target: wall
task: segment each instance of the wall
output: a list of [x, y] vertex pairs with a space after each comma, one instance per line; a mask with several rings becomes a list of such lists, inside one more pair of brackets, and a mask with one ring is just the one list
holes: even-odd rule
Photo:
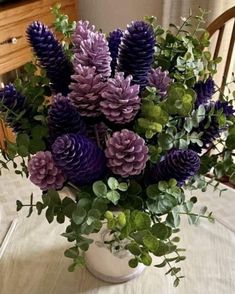
[[161, 10], [158, 9], [159, 1], [161, 5], [161, 0], [98, 0], [79, 0], [79, 18], [88, 20], [94, 24], [95, 24], [97, 28], [101, 28], [105, 32], [110, 31], [118, 27], [121, 28], [125, 28], [127, 24], [131, 22], [132, 20], [141, 19], [146, 15], [156, 15], [160, 20], [161, 16]]

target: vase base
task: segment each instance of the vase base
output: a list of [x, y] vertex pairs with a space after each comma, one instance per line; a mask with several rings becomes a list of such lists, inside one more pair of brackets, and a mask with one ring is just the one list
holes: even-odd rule
[[110, 276], [99, 272], [92, 267], [86, 259], [86, 267], [87, 269], [93, 276], [102, 281], [115, 284], [122, 283], [129, 281], [136, 278], [140, 275], [142, 274], [146, 267], [143, 265], [142, 264], [138, 265], [138, 266], [134, 272], [128, 275], [118, 276]]

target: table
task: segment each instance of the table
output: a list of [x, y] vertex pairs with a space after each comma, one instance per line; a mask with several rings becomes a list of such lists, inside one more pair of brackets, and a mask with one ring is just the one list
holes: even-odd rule
[[[213, 225], [206, 221], [202, 221], [199, 226], [189, 226], [185, 218], [180, 235], [182, 247], [187, 248], [186, 254], [187, 259], [181, 263], [182, 273], [187, 277], [182, 280], [179, 288], [173, 288], [171, 277], [163, 275], [167, 269], [147, 268], [140, 277], [127, 283], [117, 285], [113, 285], [97, 280], [84, 268], [71, 273], [66, 270], [70, 261], [62, 255], [68, 245], [66, 239], [60, 236], [65, 226], [54, 223], [48, 224], [43, 216], [37, 216], [35, 211], [31, 218], [26, 218], [23, 212], [18, 212], [18, 223], [0, 262], [0, 294], [75, 294], [79, 293], [90, 294], [219, 294], [235, 294], [235, 192], [229, 189], [220, 197], [211, 188], [207, 193], [195, 192], [201, 204], [206, 205], [213, 211], [218, 221]], [[0, 200], [3, 210], [2, 214], [3, 218], [0, 227], [0, 238], [2, 238], [11, 220], [16, 216], [15, 209], [15, 199], [27, 200], [32, 190], [37, 198], [41, 192], [27, 180], [15, 175], [12, 171], [4, 172], [4, 176], [0, 177]], [[158, 264], [161, 260], [155, 260]]]

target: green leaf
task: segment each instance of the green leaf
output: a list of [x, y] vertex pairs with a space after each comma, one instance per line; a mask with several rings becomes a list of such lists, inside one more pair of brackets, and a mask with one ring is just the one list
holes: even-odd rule
[[120, 183], [118, 186], [118, 190], [123, 191], [124, 192], [128, 190], [128, 184], [124, 182]]
[[26, 149], [29, 145], [30, 140], [28, 135], [26, 134], [18, 134], [16, 140], [17, 145], [20, 146], [25, 146]]
[[192, 119], [191, 117], [186, 117], [185, 119], [184, 128], [188, 133], [191, 132], [192, 128], [193, 128], [193, 124]]
[[159, 137], [158, 142], [160, 147], [164, 150], [169, 150], [173, 147], [173, 143], [174, 139], [171, 135], [166, 133], [163, 133], [159, 135]]
[[159, 242], [157, 238], [153, 236], [150, 235], [145, 237], [144, 236], [143, 241], [144, 245], [152, 252], [155, 252], [157, 249], [159, 245]]
[[[147, 214], [143, 212], [137, 211], [133, 211], [135, 212], [133, 220], [133, 222], [136, 228], [136, 230], [142, 230], [149, 229], [151, 225], [151, 220], [148, 214]], [[133, 216], [133, 213], [132, 214]]]
[[54, 205], [60, 205], [61, 203], [60, 195], [59, 194], [56, 190], [50, 190], [52, 189], [48, 190], [47, 195], [47, 196], [50, 200], [50, 205], [56, 206]]
[[122, 227], [124, 227], [126, 224], [126, 216], [124, 212], [120, 212], [118, 215], [117, 220], [118, 220], [118, 224]]
[[147, 266], [150, 266], [152, 262], [152, 258], [148, 253], [144, 253], [142, 254], [141, 254], [140, 258], [143, 264]]
[[49, 207], [46, 211], [46, 218], [49, 223], [52, 223], [54, 219], [54, 214], [52, 209], [50, 208]]
[[165, 260], [163, 262], [157, 265], [154, 265], [154, 267], [161, 268], [165, 266], [167, 265], [165, 264], [167, 264]]
[[18, 154], [22, 157], [27, 157], [29, 154], [28, 147], [23, 145], [22, 145], [20, 146], [19, 146], [17, 150]]
[[87, 211], [91, 208], [92, 204], [92, 201], [90, 199], [86, 198], [83, 198], [78, 201], [78, 206], [83, 208]]
[[93, 184], [92, 188], [95, 195], [99, 197], [105, 197], [107, 193], [107, 186], [101, 181], [97, 181]]
[[172, 232], [171, 228], [167, 226], [162, 223], [158, 223], [154, 224], [151, 228], [151, 233], [155, 236], [161, 240], [164, 240], [170, 237]]
[[74, 222], [74, 223], [78, 225], [82, 224], [85, 218], [87, 213], [85, 209], [81, 207], [77, 207], [76, 210], [73, 211], [72, 215], [72, 219]]
[[17, 211], [20, 211], [22, 209], [23, 205], [21, 201], [19, 200], [16, 201]]
[[95, 219], [99, 220], [101, 216], [101, 212], [97, 209], [92, 208], [94, 209], [89, 210], [88, 215], [88, 217], [91, 217]]
[[157, 249], [154, 253], [155, 256], [160, 256], [158, 257], [166, 255], [169, 251], [169, 246], [163, 242], [161, 241], [159, 241], [159, 245]]
[[159, 195], [159, 193], [158, 184], [155, 184], [148, 186], [146, 190], [146, 192], [147, 196], [151, 199], [156, 199]]
[[131, 242], [131, 243], [127, 245], [127, 250], [129, 250], [131, 254], [136, 255], [134, 256], [139, 256], [142, 252], [138, 244], [134, 242]]
[[107, 180], [109, 181], [107, 182], [110, 189], [112, 190], [116, 190], [118, 188], [119, 184], [117, 180], [113, 177], [111, 177]]
[[64, 253], [65, 257], [74, 259], [75, 258], [78, 256], [79, 252], [79, 251], [77, 247], [72, 247], [66, 250], [65, 251]]
[[42, 203], [38, 201], [36, 204], [36, 208], [38, 212], [38, 215], [40, 215], [44, 207], [43, 203]]
[[135, 259], [130, 259], [128, 264], [130, 264], [128, 265], [132, 268], [134, 268], [138, 266], [138, 259], [134, 258]]
[[107, 209], [107, 200], [103, 198], [97, 198], [95, 199], [94, 200], [92, 206], [92, 208], [97, 209], [103, 214]]
[[107, 194], [107, 199], [111, 201], [114, 205], [117, 205], [119, 198], [120, 200], [120, 194], [115, 190], [111, 190], [113, 191], [109, 191]]

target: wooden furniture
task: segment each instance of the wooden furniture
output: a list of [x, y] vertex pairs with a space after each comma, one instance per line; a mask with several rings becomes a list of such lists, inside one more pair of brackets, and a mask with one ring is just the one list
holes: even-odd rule
[[226, 25], [226, 23], [232, 19], [233, 19], [233, 27], [231, 35], [227, 53], [223, 75], [221, 89], [223, 93], [224, 89], [226, 83], [229, 70], [234, 46], [235, 38], [235, 6], [226, 11], [212, 22], [208, 27], [207, 30], [211, 38], [218, 30], [218, 35], [215, 48], [213, 57], [217, 59], [225, 31]]
[[[77, 0], [27, 0], [25, 1], [17, 1], [11, 4], [0, 4], [0, 75], [20, 67], [32, 59], [32, 52], [28, 45], [25, 32], [28, 25], [35, 20], [41, 21], [51, 27], [54, 20], [54, 17], [50, 11], [50, 8], [57, 3], [61, 3], [61, 9], [65, 14], [69, 15], [70, 19], [75, 20], [77, 19]], [[0, 148], [5, 147], [3, 146], [5, 135], [8, 139], [12, 139], [11, 132], [0, 121]]]

